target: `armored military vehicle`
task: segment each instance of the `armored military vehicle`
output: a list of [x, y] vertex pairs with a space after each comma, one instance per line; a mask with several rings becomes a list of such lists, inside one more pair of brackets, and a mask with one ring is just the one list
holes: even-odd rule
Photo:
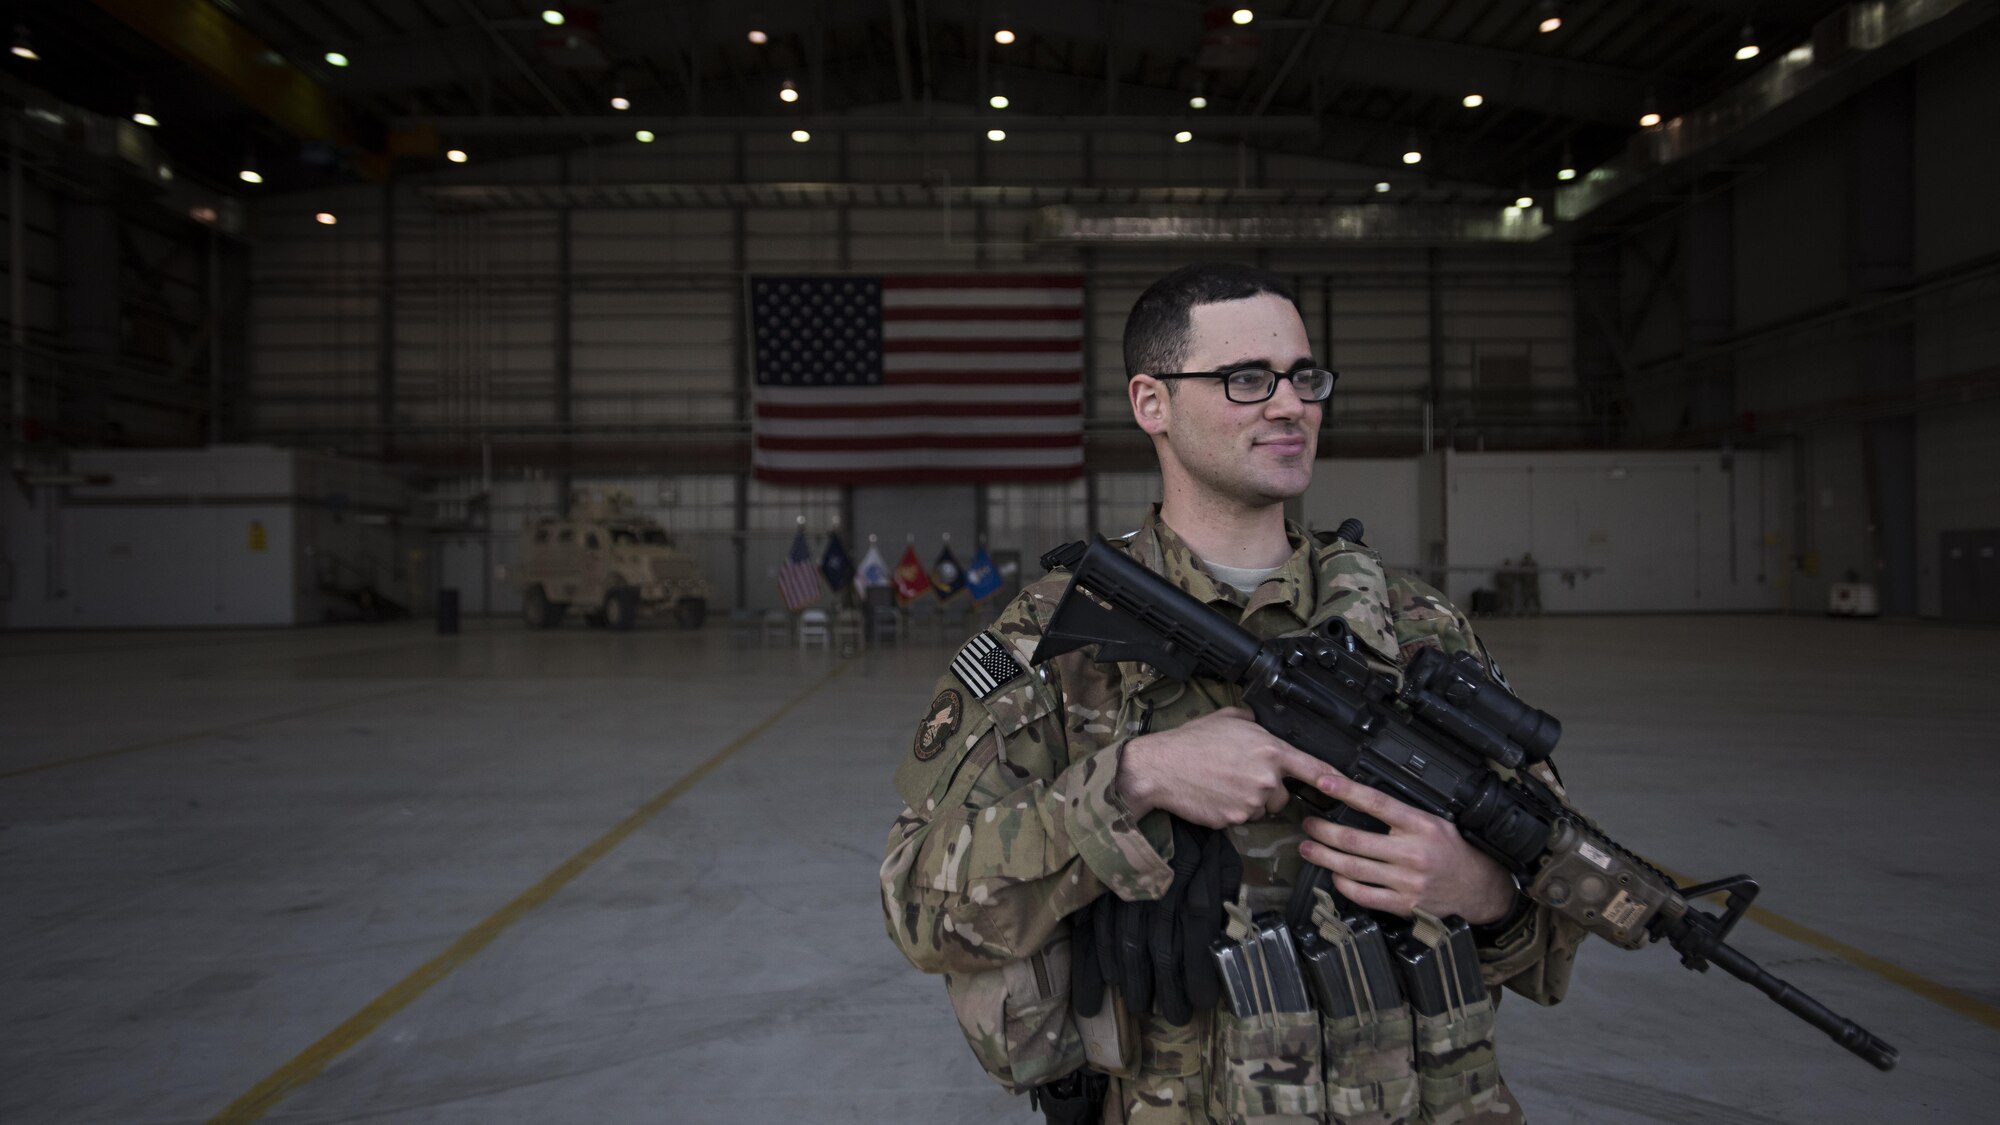
[[670, 613], [681, 626], [694, 629], [703, 623], [712, 591], [696, 561], [677, 547], [662, 525], [638, 512], [628, 498], [616, 494], [600, 501], [576, 504], [568, 516], [545, 516], [529, 520], [521, 562], [509, 574], [521, 590], [524, 621], [532, 628], [556, 627], [568, 611], [576, 608], [590, 626], [630, 630], [640, 617]]

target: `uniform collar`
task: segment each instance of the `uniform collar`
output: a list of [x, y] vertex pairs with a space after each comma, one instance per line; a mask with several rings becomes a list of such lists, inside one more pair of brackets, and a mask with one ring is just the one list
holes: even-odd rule
[[1151, 505], [1137, 538], [1153, 556], [1146, 560], [1154, 570], [1199, 600], [1230, 613], [1251, 630], [1267, 637], [1299, 629], [1308, 624], [1316, 584], [1311, 537], [1299, 526], [1287, 520], [1285, 532], [1294, 550], [1287, 560], [1247, 596], [1215, 577], [1173, 529], [1160, 518], [1160, 505]]

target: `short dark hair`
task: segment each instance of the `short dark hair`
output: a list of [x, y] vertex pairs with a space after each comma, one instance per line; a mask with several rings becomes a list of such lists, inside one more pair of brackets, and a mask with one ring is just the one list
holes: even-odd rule
[[1178, 372], [1185, 360], [1190, 341], [1192, 308], [1200, 305], [1245, 299], [1268, 293], [1283, 298], [1296, 306], [1296, 296], [1276, 275], [1259, 268], [1232, 263], [1204, 262], [1187, 265], [1162, 277], [1146, 289], [1130, 311], [1123, 334], [1123, 356], [1128, 377], [1141, 373]]

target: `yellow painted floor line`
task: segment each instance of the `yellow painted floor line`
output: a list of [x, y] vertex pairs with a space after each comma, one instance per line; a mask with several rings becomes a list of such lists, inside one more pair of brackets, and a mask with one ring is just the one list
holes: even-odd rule
[[43, 771], [186, 742], [264, 724], [326, 712], [420, 690], [429, 685], [419, 684], [350, 699], [322, 704], [273, 715], [259, 717], [187, 733], [50, 761], [0, 772], [0, 781]]
[[[1900, 966], [1840, 941], [1803, 924], [1753, 904], [1744, 917], [1797, 942], [1832, 954], [1919, 996], [1995, 1030], [2000, 1030], [2000, 1009]], [[1693, 881], [1670, 868], [1654, 863], [1664, 872], [1684, 885]]]
[[742, 750], [851, 665], [844, 661], [749, 730], [743, 733], [460, 937], [438, 955], [422, 965], [279, 1068], [211, 1119], [210, 1125], [236, 1125], [257, 1120], [287, 1096], [322, 1072], [328, 1065], [485, 948], [504, 931], [540, 906], [738, 751]]

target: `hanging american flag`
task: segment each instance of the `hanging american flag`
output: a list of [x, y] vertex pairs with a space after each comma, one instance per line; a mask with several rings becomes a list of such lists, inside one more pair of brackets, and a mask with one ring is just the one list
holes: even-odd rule
[[751, 282], [754, 382], [753, 468], [762, 481], [795, 484], [847, 484], [1070, 479], [1082, 475], [1082, 281], [1080, 275], [989, 275], [752, 277]]

